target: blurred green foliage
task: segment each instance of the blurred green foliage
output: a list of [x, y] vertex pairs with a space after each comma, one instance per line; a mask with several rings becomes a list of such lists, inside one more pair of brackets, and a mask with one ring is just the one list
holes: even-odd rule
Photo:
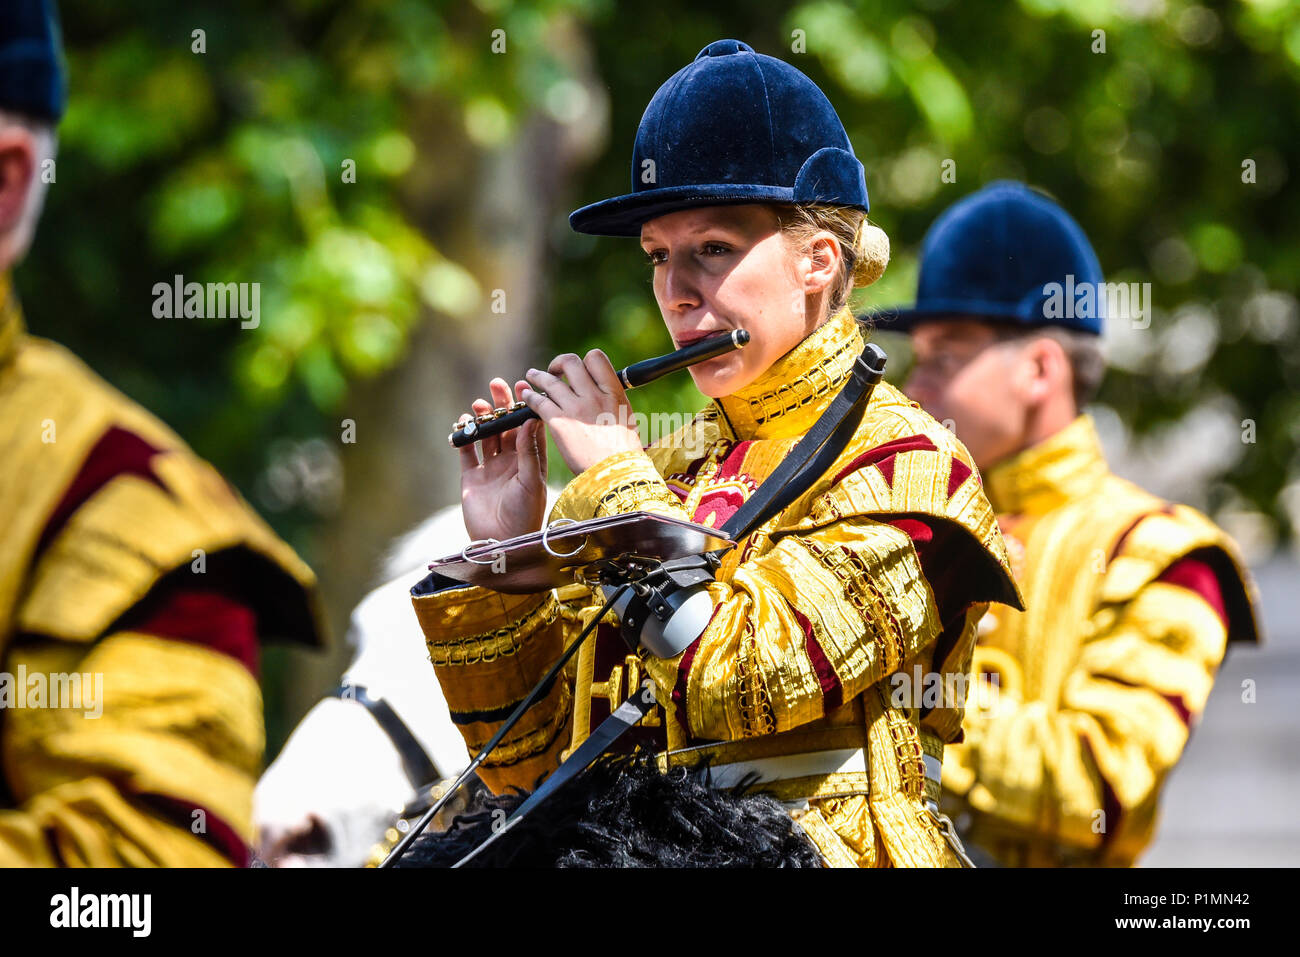
[[[571, 208], [629, 190], [632, 135], [653, 91], [711, 40], [733, 36], [798, 65], [828, 92], [866, 169], [874, 219], [893, 239], [894, 261], [882, 282], [854, 299], [862, 310], [908, 301], [916, 279], [915, 249], [942, 208], [995, 177], [1020, 177], [1053, 193], [1086, 227], [1110, 280], [1153, 282], [1156, 314], [1151, 328], [1123, 339], [1101, 397], [1137, 433], [1150, 433], [1216, 398], [1257, 425], [1257, 443], [1224, 453], [1226, 473], [1212, 491], [1212, 504], [1239, 500], [1271, 517], [1282, 538], [1293, 533], [1283, 503], [1300, 510], [1300, 334], [1295, 295], [1300, 266], [1300, 195], [1291, 182], [1300, 165], [1300, 5], [1282, 0], [1196, 4], [1178, 0], [1026, 0], [997, 4], [933, 0], [614, 4], [611, 0], [453, 3], [424, 0], [198, 0], [182, 5], [154, 0], [62, 0], [70, 74], [70, 108], [62, 128], [57, 177], [34, 252], [16, 275], [33, 331], [64, 341], [117, 386], [162, 416], [251, 496], [277, 439], [332, 435], [351, 386], [400, 362], [417, 322], [470, 323], [489, 306], [472, 270], [436, 242], [438, 216], [452, 214], [460, 176], [423, 158], [416, 144], [452, 131], [484, 155], [518, 135], [531, 114], [564, 118], [582, 68], [555, 29], [574, 31], [588, 48], [611, 110], [604, 153], [560, 195], [538, 197], [551, 211], [545, 294], [549, 353], [604, 347], [618, 366], [671, 348], [651, 292], [649, 271], [635, 242], [573, 235], [565, 217]], [[227, 320], [161, 325], [151, 315], [151, 288], [179, 273], [195, 281], [260, 281], [262, 325], [246, 333]], [[639, 410], [691, 411], [704, 404], [686, 376], [656, 382], [634, 399]], [[321, 516], [300, 507], [270, 517], [301, 548]], [[348, 159], [365, 171], [352, 185], [342, 181]], [[505, 55], [490, 52], [495, 29], [509, 40]], [[944, 161], [955, 163], [956, 182], [940, 179]], [[195, 29], [204, 30], [205, 52], [194, 52]]]
[[[545, 5], [505, 10], [499, 18], [517, 55], [489, 57], [485, 13], [419, 1], [335, 3], [299, 0], [272, 8], [253, 2], [176, 5], [145, 0], [108, 7], [90, 0], [65, 0], [61, 6], [70, 77], [70, 105], [60, 130], [58, 169], [36, 246], [17, 278], [33, 330], [68, 344], [113, 383], [161, 415], [247, 492], [254, 488], [275, 438], [333, 434], [351, 382], [386, 371], [403, 357], [413, 324], [430, 315], [466, 318], [487, 305], [473, 274], [441, 251], [408, 212], [410, 182], [437, 171], [420, 170], [411, 128], [420, 121], [467, 125], [485, 146], [513, 134], [515, 119], [536, 107], [547, 78], [566, 72], [539, 40], [549, 15]], [[249, 332], [226, 320], [157, 320], [151, 313], [153, 284], [178, 275], [192, 282], [260, 282], [261, 322]], [[317, 515], [301, 508], [275, 517], [283, 531], [302, 546]]]

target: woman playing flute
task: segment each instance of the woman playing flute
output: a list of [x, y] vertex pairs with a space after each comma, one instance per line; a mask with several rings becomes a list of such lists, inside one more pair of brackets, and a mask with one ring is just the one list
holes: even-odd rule
[[[956, 437], [888, 384], [879, 384], [848, 447], [812, 488], [727, 553], [709, 590], [714, 609], [704, 633], [672, 659], [628, 651], [614, 624], [605, 622], [546, 697], [533, 706], [478, 771], [491, 790], [532, 789], [649, 675], [659, 704], [624, 741], [667, 756], [707, 757], [714, 769], [751, 770], [786, 804], [830, 864], [852, 866], [954, 866], [963, 858], [936, 806], [943, 746], [958, 740], [977, 622], [992, 600], [1021, 606], [1000, 534], [969, 454]], [[544, 525], [547, 430], [575, 476], [548, 517], [581, 520], [644, 509], [719, 528], [773, 470], [834, 399], [864, 346], [863, 330], [846, 304], [852, 287], [874, 282], [888, 261], [888, 241], [868, 222], [864, 171], [834, 110], [820, 89], [797, 69], [734, 40], [719, 40], [663, 84], [646, 109], [635, 138], [632, 193], [578, 209], [569, 220], [580, 233], [640, 238], [665, 326], [677, 348], [706, 335], [746, 328], [750, 345], [689, 368], [708, 405], [677, 433], [643, 447], [625, 392], [603, 351], [564, 355], [513, 384], [494, 378], [474, 414], [521, 399], [540, 418], [461, 450], [462, 508], [470, 538], [504, 540]], [[529, 595], [508, 595], [430, 575], [411, 592], [437, 676], [472, 754], [477, 752], [599, 608], [605, 596], [578, 586]]]

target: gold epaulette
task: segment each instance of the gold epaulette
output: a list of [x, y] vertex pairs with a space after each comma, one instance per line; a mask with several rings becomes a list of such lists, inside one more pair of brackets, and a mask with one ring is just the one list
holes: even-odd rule
[[1151, 513], [1141, 518], [1123, 537], [1107, 565], [1099, 596], [1101, 602], [1118, 604], [1131, 599], [1177, 561], [1195, 552], [1209, 551], [1207, 557], [1217, 573], [1229, 619], [1229, 640], [1257, 642], [1261, 639], [1255, 609], [1258, 599], [1254, 583], [1233, 541], [1207, 517], [1192, 507], [1178, 504], [1159, 507], [1158, 499]]
[[[13, 362], [0, 381], [7, 416], [0, 423], [0, 447], [6, 459], [6, 476], [0, 486], [0, 508], [11, 520], [10, 557], [0, 561], [0, 613], [20, 630], [80, 641], [94, 640], [168, 574], [189, 569], [198, 581], [210, 570], [234, 571], [248, 586], [262, 629], [267, 635], [318, 643], [324, 631], [313, 573], [211, 466], [194, 455], [175, 433], [96, 376], [80, 360], [55, 343], [24, 336]], [[95, 444], [114, 426], [130, 432], [159, 451], [149, 459], [150, 476], [118, 473], [96, 490], [44, 546], [33, 569], [28, 566], [51, 516]]]

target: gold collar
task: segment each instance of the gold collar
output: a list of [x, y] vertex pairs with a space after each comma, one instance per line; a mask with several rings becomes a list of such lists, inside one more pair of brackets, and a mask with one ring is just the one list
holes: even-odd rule
[[0, 273], [0, 366], [6, 365], [16, 349], [19, 338], [26, 331], [19, 303], [9, 273]]
[[741, 440], [794, 437], [807, 432], [831, 402], [849, 375], [865, 344], [859, 325], [850, 310], [846, 307], [826, 321], [749, 385], [727, 396], [712, 400], [719, 413], [719, 424], [730, 427], [731, 437]]
[[1069, 425], [1051, 437], [990, 468], [983, 477], [989, 500], [998, 514], [1043, 514], [1093, 490], [1109, 471], [1092, 419], [1086, 415], [1080, 415]]

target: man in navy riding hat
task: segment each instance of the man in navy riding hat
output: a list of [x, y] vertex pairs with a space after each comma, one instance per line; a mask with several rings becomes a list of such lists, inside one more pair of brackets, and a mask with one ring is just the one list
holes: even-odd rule
[[23, 258], [34, 234], [54, 158], [55, 130], [64, 107], [64, 86], [54, 5], [40, 0], [6, 0], [0, 7], [0, 450], [0, 706], [0, 866], [216, 866], [248, 864], [253, 836], [252, 795], [265, 741], [258, 675], [259, 641], [268, 634], [318, 641], [314, 576], [211, 466], [196, 457], [172, 430], [103, 381], [61, 345], [29, 334], [8, 271]]
[[1005, 865], [1132, 864], [1154, 835], [1159, 793], [1205, 703], [1229, 640], [1257, 641], [1251, 586], [1232, 542], [1202, 514], [1186, 506], [1167, 503], [1109, 472], [1091, 418], [1083, 411], [1105, 372], [1100, 340], [1108, 307], [1121, 299], [1106, 285], [1096, 256], [1080, 226], [1048, 196], [1016, 182], [996, 182], [953, 205], [936, 220], [923, 242], [916, 304], [881, 326], [910, 333], [916, 359], [905, 391], [956, 432], [976, 460], [1007, 542], [1027, 610], [992, 605], [975, 651], [976, 700], [967, 704], [963, 743], [945, 751], [943, 770], [945, 797], [970, 843]]

